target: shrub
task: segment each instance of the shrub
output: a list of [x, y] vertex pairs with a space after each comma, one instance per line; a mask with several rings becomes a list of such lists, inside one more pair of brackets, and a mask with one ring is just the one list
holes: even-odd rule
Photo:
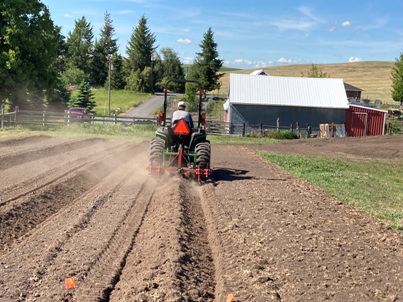
[[298, 135], [297, 134], [293, 132], [288, 130], [286, 131], [268, 130], [265, 130], [263, 131], [254, 131], [246, 135], [248, 137], [266, 137], [274, 139], [282, 140], [289, 139], [298, 139]]

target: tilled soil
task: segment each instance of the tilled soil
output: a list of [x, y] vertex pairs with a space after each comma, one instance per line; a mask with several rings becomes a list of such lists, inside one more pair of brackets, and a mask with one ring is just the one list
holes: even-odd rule
[[[256, 154], [257, 149], [273, 152], [352, 157], [367, 160], [371, 158], [403, 158], [403, 136], [392, 136], [327, 140], [318, 139], [290, 141], [273, 145], [238, 146], [212, 145], [213, 179], [201, 186], [175, 175], [156, 179], [147, 174], [149, 142], [113, 142], [100, 139], [72, 140], [38, 136], [29, 138], [0, 141], [0, 301], [226, 301], [231, 293], [234, 297], [231, 301], [403, 301], [403, 237], [365, 214], [350, 208], [317, 188], [260, 159]], [[65, 287], [66, 278], [76, 278], [76, 287], [70, 290]]]

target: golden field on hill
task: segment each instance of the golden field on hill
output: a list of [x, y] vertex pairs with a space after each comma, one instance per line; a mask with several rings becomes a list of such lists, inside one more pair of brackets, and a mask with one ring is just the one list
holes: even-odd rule
[[[391, 76], [391, 72], [395, 62], [381, 62], [375, 61], [373, 62], [360, 62], [350, 63], [328, 64], [315, 64], [320, 70], [332, 78], [340, 78], [344, 80], [344, 82], [359, 88], [363, 90], [362, 97], [373, 100], [379, 99], [385, 104], [387, 103], [396, 104], [391, 97], [391, 89], [392, 83]], [[299, 65], [292, 65], [271, 67], [263, 68], [266, 72], [273, 76], [280, 76], [301, 77], [303, 73], [306, 76], [311, 68], [312, 64], [303, 64]], [[221, 80], [222, 86], [220, 90], [220, 94], [224, 94], [227, 93], [229, 84], [229, 73], [239, 73], [250, 74], [254, 69], [248, 70], [238, 70], [225, 73]]]

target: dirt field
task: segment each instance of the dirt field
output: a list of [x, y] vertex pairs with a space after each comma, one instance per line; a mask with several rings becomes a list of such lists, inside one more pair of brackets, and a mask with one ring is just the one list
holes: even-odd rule
[[[213, 181], [201, 186], [175, 176], [158, 182], [147, 175], [145, 168], [148, 163], [149, 143], [110, 142], [99, 139], [78, 141], [57, 139], [43, 136], [0, 142], [0, 301], [226, 301], [229, 294], [234, 294], [234, 301], [403, 301], [403, 237], [366, 215], [350, 208], [300, 179], [295, 178], [272, 164], [260, 160], [255, 154], [256, 150], [370, 158], [403, 158], [403, 136], [390, 136], [371, 138], [328, 140], [319, 139], [290, 141], [273, 145], [238, 146], [212, 145]], [[65, 278], [76, 278], [76, 288], [65, 289]]]

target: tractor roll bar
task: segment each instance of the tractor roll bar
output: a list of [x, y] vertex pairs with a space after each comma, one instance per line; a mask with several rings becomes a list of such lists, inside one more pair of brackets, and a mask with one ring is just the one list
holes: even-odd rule
[[164, 89], [164, 99], [163, 118], [163, 122], [165, 126], [166, 124], [166, 114], [167, 102], [168, 84], [172, 82], [175, 83], [193, 83], [198, 84], [199, 88], [199, 95], [198, 114], [198, 121], [197, 128], [200, 128], [201, 121], [202, 101], [203, 86], [202, 85], [199, 81], [195, 80], [175, 79], [169, 79], [166, 83]]

